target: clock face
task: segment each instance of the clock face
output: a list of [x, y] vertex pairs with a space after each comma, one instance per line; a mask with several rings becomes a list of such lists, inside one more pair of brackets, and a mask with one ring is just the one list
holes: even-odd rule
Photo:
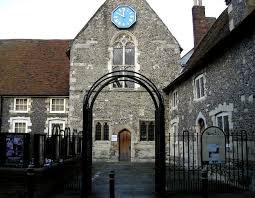
[[129, 6], [125, 5], [119, 5], [112, 13], [112, 17], [111, 19], [114, 24], [119, 28], [130, 28], [136, 21], [136, 11]]

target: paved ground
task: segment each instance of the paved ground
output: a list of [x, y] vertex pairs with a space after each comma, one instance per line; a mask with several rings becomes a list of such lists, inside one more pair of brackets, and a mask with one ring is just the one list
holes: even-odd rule
[[[157, 196], [154, 192], [154, 170], [153, 168], [154, 164], [146, 163], [98, 163], [93, 165], [93, 192], [90, 198], [109, 198], [109, 174], [111, 170], [115, 170], [115, 198], [166, 198], [170, 197], [177, 198], [199, 198], [202, 196], [198, 194], [187, 193], [189, 194], [169, 194], [162, 197]], [[232, 194], [210, 194], [208, 198], [255, 198], [255, 194], [247, 193], [238, 194], [237, 192]], [[80, 192], [72, 192], [64, 192], [56, 195], [50, 198], [80, 198]]]

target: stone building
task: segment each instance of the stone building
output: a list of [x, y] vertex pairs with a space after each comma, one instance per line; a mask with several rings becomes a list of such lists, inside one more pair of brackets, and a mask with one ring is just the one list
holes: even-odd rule
[[[141, 73], [153, 81], [160, 90], [163, 88], [178, 75], [180, 69], [179, 64], [181, 48], [175, 38], [157, 15], [145, 0], [107, 0], [73, 40], [70, 51], [70, 94], [69, 117], [70, 127], [82, 130], [82, 103], [85, 93], [96, 80], [105, 74], [111, 72], [125, 69]], [[146, 90], [138, 85], [131, 82], [125, 82], [119, 81], [103, 89], [94, 107], [93, 154], [93, 160], [119, 161], [119, 159], [135, 161], [154, 160], [154, 113], [155, 107], [149, 95]], [[116, 27], [122, 24], [121, 19], [128, 17], [131, 9], [133, 10], [129, 20], [132, 24], [132, 16], [136, 16], [131, 27], [122, 28]], [[124, 7], [116, 7], [119, 5], [127, 5]], [[112, 140], [113, 136], [117, 137], [117, 140]], [[129, 8], [129, 12], [124, 10]], [[113, 14], [117, 11], [117, 16]]]
[[42, 133], [50, 134], [53, 124], [59, 124], [64, 129], [68, 124], [68, 117], [69, 79], [69, 61], [65, 51], [69, 45], [69, 40], [52, 40], [48, 41], [44, 40], [0, 40], [0, 69], [1, 73], [0, 88], [1, 103], [0, 114], [0, 126], [1, 132]]
[[[50, 133], [54, 124], [60, 124], [62, 128], [68, 127], [82, 131], [82, 107], [84, 95], [94, 82], [103, 75], [113, 71], [117, 72], [124, 69], [140, 73], [148, 77], [158, 87], [165, 99], [166, 137], [171, 133], [187, 130], [194, 132], [200, 132], [207, 126], [218, 126], [228, 133], [244, 129], [250, 133], [254, 132], [255, 125], [254, 118], [255, 113], [254, 102], [254, 50], [254, 0], [237, 0], [227, 1], [228, 7], [217, 20], [205, 16], [205, 9], [202, 5], [202, 1], [195, 0], [195, 5], [192, 10], [194, 27], [194, 48], [180, 60], [181, 48], [175, 38], [154, 11], [145, 0], [106, 0], [94, 15], [73, 40], [0, 40], [0, 47], [0, 126], [1, 132], [17, 132]], [[93, 160], [116, 161], [122, 160], [141, 161], [153, 161], [155, 157], [154, 111], [155, 107], [147, 91], [139, 85], [120, 79], [103, 89], [96, 100], [93, 111]]]
[[[255, 66], [254, 55], [255, 51], [254, 8], [254, 1], [245, 1], [233, 0], [229, 3], [228, 7], [219, 17], [195, 48], [191, 57], [187, 60], [182, 73], [164, 89], [168, 97], [168, 101], [171, 106], [169, 113], [171, 133], [186, 130], [199, 133], [208, 126], [217, 126], [223, 129], [227, 135], [233, 132], [244, 130], [251, 134], [255, 132], [255, 124], [254, 120], [255, 112], [254, 104], [255, 82]], [[250, 159], [254, 159], [254, 149], [249, 149]]]

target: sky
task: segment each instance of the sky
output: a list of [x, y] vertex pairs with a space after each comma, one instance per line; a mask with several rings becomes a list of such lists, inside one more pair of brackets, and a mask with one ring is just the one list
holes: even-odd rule
[[[0, 39], [73, 39], [84, 26], [102, 4], [103, 4], [105, 0], [0, 0]], [[159, 16], [179, 42], [183, 49], [182, 56], [193, 47], [193, 40], [192, 17], [191, 9], [194, 4], [194, 0], [146, 0]], [[218, 17], [226, 7], [224, 0], [203, 0], [203, 4], [206, 8], [206, 16], [211, 17]]]

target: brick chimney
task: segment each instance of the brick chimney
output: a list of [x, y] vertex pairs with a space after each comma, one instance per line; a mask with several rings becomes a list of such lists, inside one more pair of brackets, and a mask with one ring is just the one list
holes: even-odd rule
[[202, 0], [194, 0], [194, 5], [192, 9], [193, 23], [194, 44], [194, 46], [195, 48], [206, 34], [214, 22], [215, 22], [216, 18], [210, 17], [206, 17], [205, 14], [205, 8], [206, 7], [202, 6]]

